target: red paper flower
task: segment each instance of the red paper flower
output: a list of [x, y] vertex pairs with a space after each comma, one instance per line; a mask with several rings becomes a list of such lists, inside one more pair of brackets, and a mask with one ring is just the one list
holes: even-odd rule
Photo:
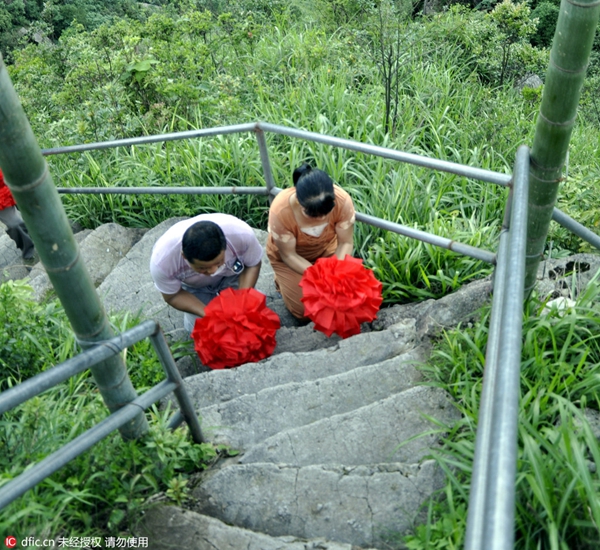
[[362, 265], [362, 260], [347, 255], [343, 261], [334, 256], [318, 259], [315, 264], [306, 270], [299, 284], [303, 290], [302, 302], [304, 303], [305, 313], [315, 324], [315, 328], [329, 336], [334, 332], [343, 338], [360, 333], [360, 324], [374, 320], [382, 302], [382, 284], [376, 279], [371, 271]]
[[8, 186], [6, 186], [2, 172], [0, 170], [0, 210], [16, 205], [16, 204]]
[[228, 367], [235, 367], [248, 362], [255, 362], [270, 356], [274, 351], [276, 344], [275, 335], [280, 326], [279, 316], [266, 306], [266, 296], [252, 288], [237, 290], [226, 288], [205, 307], [205, 317], [197, 319], [191, 335], [194, 341], [194, 346], [203, 364], [213, 369], [222, 369]]

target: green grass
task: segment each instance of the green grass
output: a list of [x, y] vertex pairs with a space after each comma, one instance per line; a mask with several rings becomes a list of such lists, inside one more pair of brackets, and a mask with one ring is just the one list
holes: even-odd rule
[[[555, 308], [547, 314], [537, 315], [543, 304], [534, 299], [528, 303], [523, 332], [524, 342], [522, 357], [520, 406], [518, 424], [518, 456], [516, 488], [516, 549], [585, 550], [595, 548], [600, 537], [600, 506], [597, 496], [600, 490], [597, 468], [600, 464], [600, 445], [593, 427], [600, 405], [600, 284], [594, 279], [569, 310], [561, 312]], [[461, 548], [466, 526], [466, 510], [474, 450], [474, 442], [481, 391], [489, 307], [485, 307], [481, 321], [471, 329], [460, 327], [446, 333], [426, 370], [433, 383], [447, 390], [452, 395], [464, 418], [449, 431], [442, 450], [433, 453], [448, 475], [444, 498], [430, 503], [430, 523], [418, 527], [408, 541], [408, 548]]]

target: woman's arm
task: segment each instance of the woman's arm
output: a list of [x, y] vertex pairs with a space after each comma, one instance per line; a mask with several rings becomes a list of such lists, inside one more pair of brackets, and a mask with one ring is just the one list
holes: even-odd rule
[[353, 231], [354, 225], [353, 223], [349, 225], [347, 224], [336, 224], [335, 230], [338, 241], [338, 245], [336, 249], [335, 254], [340, 260], [344, 259], [346, 255], [352, 255], [353, 249]]
[[312, 265], [309, 261], [297, 254], [296, 249], [296, 239], [292, 236], [287, 236], [283, 239], [277, 238], [272, 234], [274, 242], [278, 249], [283, 262], [294, 271], [302, 275], [306, 269]]

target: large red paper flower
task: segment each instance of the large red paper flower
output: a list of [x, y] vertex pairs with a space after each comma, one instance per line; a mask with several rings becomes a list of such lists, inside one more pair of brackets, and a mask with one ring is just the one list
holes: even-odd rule
[[305, 313], [315, 324], [315, 328], [329, 336], [334, 332], [343, 338], [360, 333], [360, 324], [374, 320], [382, 302], [382, 284], [377, 280], [371, 271], [362, 265], [362, 260], [347, 255], [343, 261], [334, 256], [327, 258], [319, 258], [316, 263], [306, 270], [300, 282], [303, 292], [302, 302], [304, 303]]
[[194, 346], [203, 364], [213, 369], [222, 369], [228, 367], [235, 367], [248, 362], [255, 362], [270, 356], [274, 351], [276, 344], [275, 335], [280, 326], [279, 316], [266, 306], [266, 296], [252, 288], [237, 290], [226, 288], [205, 307], [205, 317], [197, 319], [191, 335], [194, 341]]

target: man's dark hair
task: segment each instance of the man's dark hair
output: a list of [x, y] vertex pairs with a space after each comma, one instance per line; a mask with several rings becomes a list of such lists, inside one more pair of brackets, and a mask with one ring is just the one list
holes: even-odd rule
[[307, 215], [311, 217], [319, 217], [327, 215], [333, 210], [335, 203], [335, 198], [333, 182], [327, 173], [319, 169], [313, 169], [310, 165], [305, 163], [294, 170], [292, 177], [296, 191], [296, 197], [301, 206], [305, 209]]
[[222, 230], [216, 223], [209, 221], [199, 221], [188, 228], [185, 232], [182, 239], [182, 251], [186, 260], [193, 263], [195, 260], [204, 261], [210, 261], [215, 259], [222, 251], [226, 249], [226, 241], [225, 236]]

